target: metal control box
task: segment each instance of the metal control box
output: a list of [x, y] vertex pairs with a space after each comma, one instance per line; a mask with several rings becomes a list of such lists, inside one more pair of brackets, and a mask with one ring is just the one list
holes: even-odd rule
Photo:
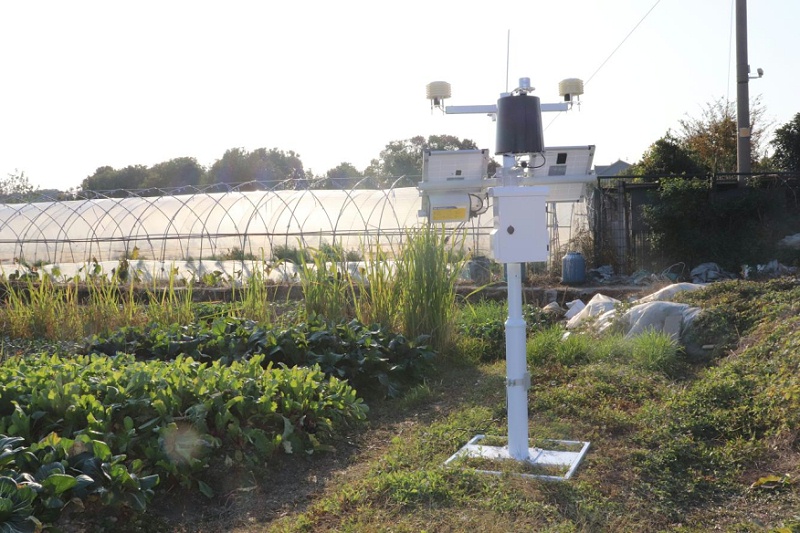
[[494, 226], [490, 236], [492, 254], [495, 260], [502, 263], [516, 263], [546, 261], [548, 257], [548, 246], [549, 242], [547, 225], [546, 202], [549, 188], [540, 186], [526, 187], [505, 186], [489, 188], [489, 194], [493, 199]]

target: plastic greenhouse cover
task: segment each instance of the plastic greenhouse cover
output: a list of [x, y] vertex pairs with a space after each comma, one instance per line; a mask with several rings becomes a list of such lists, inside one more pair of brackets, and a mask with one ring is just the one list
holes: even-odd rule
[[160, 260], [213, 257], [223, 255], [235, 249], [255, 255], [270, 257], [275, 246], [299, 247], [304, 246], [318, 247], [321, 242], [336, 240], [346, 250], [359, 248], [362, 241], [374, 237], [389, 238], [401, 236], [403, 229], [418, 224], [419, 195], [415, 187], [387, 190], [303, 190], [207, 193], [189, 195], [92, 199], [72, 201], [0, 205], [0, 262], [10, 263], [17, 257], [29, 262], [63, 263], [116, 260], [138, 248], [139, 257]]
[[[316, 190], [312, 189], [184, 194], [10, 204], [0, 204], [0, 264], [12, 264], [17, 261], [61, 265], [116, 261], [124, 257], [151, 261], [218, 260], [229, 259], [237, 253], [256, 259], [272, 259], [277, 248], [319, 248], [323, 243], [336, 244], [346, 251], [370, 248], [377, 244], [391, 253], [401, 242], [407, 229], [419, 225], [420, 196], [417, 187], [383, 189]], [[492, 215], [490, 210], [464, 225], [465, 245], [469, 252], [488, 254]], [[556, 233], [564, 244], [570, 232], [575, 205], [559, 204], [561, 223]]]

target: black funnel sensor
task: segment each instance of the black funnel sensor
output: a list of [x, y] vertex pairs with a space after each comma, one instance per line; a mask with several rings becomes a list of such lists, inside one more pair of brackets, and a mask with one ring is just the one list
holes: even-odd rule
[[544, 151], [544, 146], [540, 98], [526, 94], [518, 94], [500, 98], [497, 103], [497, 119], [496, 154], [503, 154], [539, 153]]

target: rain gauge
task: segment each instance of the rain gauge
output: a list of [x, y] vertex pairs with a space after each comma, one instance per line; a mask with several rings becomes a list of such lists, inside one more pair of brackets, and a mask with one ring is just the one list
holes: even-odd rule
[[[524, 477], [553, 480], [565, 480], [571, 477], [588, 451], [590, 442], [563, 440], [549, 440], [541, 443], [549, 448], [532, 447], [529, 442], [528, 394], [531, 384], [526, 357], [526, 324], [522, 312], [522, 263], [544, 261], [548, 258], [547, 206], [549, 187], [539, 185], [531, 170], [544, 165], [545, 152], [541, 112], [568, 111], [583, 92], [583, 81], [573, 78], [562, 81], [558, 87], [564, 102], [543, 105], [534, 94], [528, 78], [521, 78], [517, 89], [502, 94], [495, 105], [444, 106], [444, 100], [450, 97], [450, 84], [440, 81], [428, 84], [426, 92], [432, 106], [449, 114], [474, 113], [487, 114], [496, 118], [497, 126], [495, 154], [502, 156], [503, 165], [494, 178], [488, 178], [488, 150], [430, 151], [424, 152], [423, 177], [418, 187], [423, 200], [420, 214], [433, 223], [462, 222], [487, 210], [491, 199], [493, 222], [490, 238], [492, 258], [507, 266], [508, 319], [505, 323], [508, 430], [507, 439], [477, 435], [444, 463], [449, 464], [457, 460], [471, 458], [495, 461], [513, 460], [521, 463], [534, 473], [515, 474]], [[478, 470], [485, 473], [500, 474], [499, 470]]]

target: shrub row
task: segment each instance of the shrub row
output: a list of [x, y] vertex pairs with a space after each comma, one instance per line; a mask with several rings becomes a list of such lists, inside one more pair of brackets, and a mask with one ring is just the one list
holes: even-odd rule
[[418, 381], [430, 367], [435, 352], [426, 344], [428, 337], [422, 336], [412, 341], [379, 325], [366, 326], [356, 321], [335, 323], [314, 315], [308, 321], [289, 328], [275, 329], [262, 326], [253, 321], [231, 318], [218, 318], [209, 323], [196, 323], [185, 326], [153, 323], [145, 327], [125, 327], [106, 337], [94, 336], [86, 345], [86, 353], [101, 353], [112, 356], [118, 353], [134, 354], [138, 360], [157, 359], [167, 361], [182, 356], [192, 357], [196, 361], [228, 365], [236, 361], [247, 361], [260, 354], [263, 366], [282, 364], [289, 367], [318, 365], [326, 375], [348, 380], [361, 393], [378, 390], [391, 397], [396, 396], [405, 385]]

